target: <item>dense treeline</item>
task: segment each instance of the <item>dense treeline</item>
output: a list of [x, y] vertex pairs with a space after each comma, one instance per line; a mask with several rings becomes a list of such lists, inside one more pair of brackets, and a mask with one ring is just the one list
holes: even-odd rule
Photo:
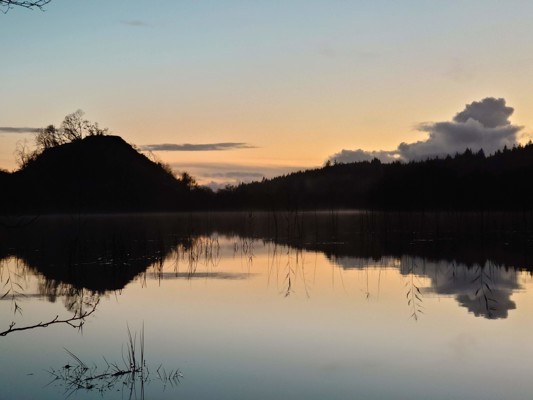
[[[483, 152], [473, 153], [469, 150], [455, 156], [418, 162], [385, 164], [377, 160], [346, 164], [328, 164], [322, 168], [302, 171], [271, 179], [229, 187], [214, 194], [210, 189], [201, 187], [186, 172], [177, 178], [166, 164], [152, 161], [118, 136], [105, 135], [105, 131], [95, 130], [65, 140], [68, 127], [65, 121], [59, 129], [48, 127], [37, 134], [37, 139], [48, 139], [48, 143], [27, 154], [19, 170], [11, 173], [0, 170], [0, 209], [2, 214], [72, 212], [129, 212], [152, 211], [227, 210], [279, 210], [362, 209], [387, 210], [533, 210], [533, 144], [506, 149], [488, 157]], [[91, 129], [91, 125], [83, 125], [82, 129]]]
[[533, 208], [533, 144], [506, 149], [488, 157], [481, 151], [475, 154], [468, 150], [453, 157], [406, 163], [396, 162], [385, 165], [376, 159], [370, 162], [328, 165], [322, 168], [299, 172], [276, 178], [229, 188], [218, 193], [216, 204], [221, 207], [236, 209], [310, 209], [355, 208], [394, 210], [522, 210]]

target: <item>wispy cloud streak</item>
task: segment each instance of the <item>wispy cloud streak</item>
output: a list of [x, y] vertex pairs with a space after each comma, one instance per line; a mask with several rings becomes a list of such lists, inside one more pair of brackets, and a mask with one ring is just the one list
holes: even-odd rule
[[29, 133], [38, 132], [40, 128], [24, 127], [0, 127], [0, 132], [7, 133]]
[[184, 144], [172, 144], [168, 143], [158, 144], [152, 144], [146, 145], [141, 147], [142, 150], [151, 151], [219, 151], [237, 149], [243, 149], [256, 148], [246, 143], [234, 142], [223, 142], [221, 143], [193, 144], [186, 143]]
[[141, 20], [122, 20], [121, 23], [128, 26], [137, 27], [146, 27], [151, 25]]

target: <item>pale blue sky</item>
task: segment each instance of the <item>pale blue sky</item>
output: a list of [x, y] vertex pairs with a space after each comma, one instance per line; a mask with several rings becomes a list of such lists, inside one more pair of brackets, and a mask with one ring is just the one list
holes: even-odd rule
[[[258, 171], [319, 165], [332, 154], [342, 149], [391, 150], [399, 144], [423, 139], [426, 134], [413, 128], [421, 122], [450, 120], [465, 104], [489, 96], [502, 97], [516, 110], [511, 121], [528, 129], [533, 123], [529, 111], [533, 105], [533, 27], [533, 1], [222, 1], [52, 0], [45, 12], [14, 9], [0, 17], [0, 77], [0, 127], [39, 127], [51, 123], [59, 124], [63, 116], [81, 107], [88, 119], [97, 121], [131, 142], [141, 145], [164, 143], [204, 143], [247, 142], [255, 148], [212, 152], [160, 152], [158, 156], [178, 167], [222, 162], [228, 169]], [[13, 144], [24, 135], [0, 133], [0, 167], [14, 169]]]

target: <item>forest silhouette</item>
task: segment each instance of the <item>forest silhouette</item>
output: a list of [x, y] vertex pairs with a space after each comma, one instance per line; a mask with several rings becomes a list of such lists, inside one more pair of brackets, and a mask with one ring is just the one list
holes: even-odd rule
[[297, 172], [272, 179], [237, 186], [220, 191], [217, 195], [217, 205], [230, 208], [284, 209], [360, 209], [413, 211], [420, 210], [532, 210], [533, 188], [528, 183], [533, 177], [533, 144], [505, 148], [488, 157], [481, 151], [474, 153], [468, 149], [461, 154], [422, 161], [382, 163], [378, 160], [341, 164], [328, 164], [321, 168]]
[[[420, 210], [532, 210], [533, 188], [529, 183], [533, 177], [533, 144], [498, 150], [494, 155], [486, 156], [482, 150], [475, 153], [468, 149], [461, 154], [422, 161], [383, 163], [377, 160], [349, 163], [327, 163], [324, 167], [297, 172], [261, 181], [230, 186], [216, 192], [206, 187], [199, 186], [188, 173], [176, 177], [168, 165], [150, 159], [120, 137], [109, 135], [96, 124], [89, 124], [74, 113], [67, 117], [60, 128], [49, 126], [39, 131], [36, 137], [37, 148], [33, 151], [19, 150], [20, 169], [14, 172], [0, 171], [0, 186], [4, 195], [0, 197], [0, 206], [3, 214], [42, 214], [62, 212], [126, 212], [216, 210], [302, 210], [357, 209], [411, 211]], [[78, 125], [72, 121], [74, 128], [67, 125], [68, 117], [77, 118]]]

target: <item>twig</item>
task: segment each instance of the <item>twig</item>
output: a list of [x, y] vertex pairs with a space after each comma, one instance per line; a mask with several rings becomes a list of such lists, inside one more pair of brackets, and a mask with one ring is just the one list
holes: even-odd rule
[[93, 308], [78, 315], [76, 314], [72, 317], [67, 319], [61, 320], [58, 315], [50, 321], [44, 323], [40, 322], [34, 325], [17, 328], [15, 328], [15, 322], [12, 322], [7, 330], [0, 332], [0, 336], [5, 336], [10, 333], [18, 331], [30, 330], [30, 329], [47, 327], [53, 324], [67, 324], [75, 328], [81, 328], [84, 323], [86, 318], [95, 312], [99, 301], [97, 301], [93, 306]]
[[4, 8], [3, 13], [6, 13], [15, 6], [16, 6], [32, 10], [33, 9], [38, 9], [44, 12], [44, 6], [51, 2], [51, 0], [36, 0], [32, 1], [22, 0], [0, 0], [0, 10], [2, 7]]

